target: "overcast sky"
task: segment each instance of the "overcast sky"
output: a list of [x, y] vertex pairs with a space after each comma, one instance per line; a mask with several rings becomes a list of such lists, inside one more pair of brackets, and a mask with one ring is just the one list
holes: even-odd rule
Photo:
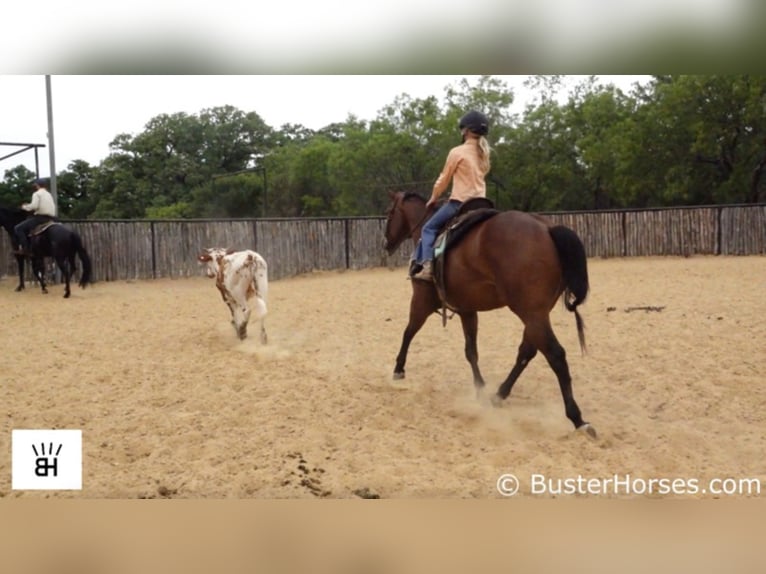
[[[351, 113], [363, 120], [372, 120], [382, 108], [404, 92], [416, 99], [433, 95], [441, 99], [446, 88], [466, 77], [473, 86], [479, 76], [437, 76], [421, 75], [387, 76], [342, 75], [262, 76], [55, 76], [51, 78], [55, 163], [57, 172], [64, 170], [73, 160], [81, 159], [97, 166], [109, 153], [109, 143], [120, 133], [137, 134], [142, 132], [148, 121], [159, 114], [183, 112], [195, 114], [206, 108], [231, 105], [245, 112], [256, 111], [270, 127], [277, 129], [286, 123], [300, 124], [317, 130], [333, 122], [344, 122]], [[45, 76], [0, 75], [0, 142], [48, 144], [48, 127]], [[537, 95], [523, 87], [526, 76], [496, 76], [503, 79], [516, 96], [515, 111], [521, 112]], [[29, 151], [0, 161], [0, 174], [17, 165], [24, 164], [34, 171], [34, 152]], [[601, 81], [614, 83], [626, 91], [630, 89], [633, 82], [646, 80], [645, 76], [603, 76]], [[40, 176], [50, 175], [48, 147], [39, 150]], [[0, 158], [18, 149], [0, 145]], [[571, 84], [585, 77], [570, 77]]]
[[12, 0], [3, 3], [0, 43], [0, 69], [13, 73], [452, 73], [491, 71], [498, 73], [561, 71], [634, 73], [638, 70], [667, 70], [669, 62], [693, 58], [705, 69], [728, 53], [738, 65], [743, 55], [753, 54], [757, 63], [762, 47], [764, 3], [757, 0], [541, 0], [363, 0], [282, 0], [274, 2], [247, 2], [228, 0], [191, 4], [181, 0], [132, 0], [126, 3], [91, 0]]

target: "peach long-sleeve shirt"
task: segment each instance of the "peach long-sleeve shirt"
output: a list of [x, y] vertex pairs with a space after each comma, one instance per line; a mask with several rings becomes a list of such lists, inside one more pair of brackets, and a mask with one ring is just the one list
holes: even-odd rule
[[443, 169], [434, 184], [431, 197], [435, 200], [444, 192], [451, 180], [452, 188], [450, 199], [464, 202], [472, 198], [486, 196], [485, 173], [480, 166], [480, 160], [478, 144], [478, 138], [467, 138], [464, 143], [451, 149], [448, 155]]

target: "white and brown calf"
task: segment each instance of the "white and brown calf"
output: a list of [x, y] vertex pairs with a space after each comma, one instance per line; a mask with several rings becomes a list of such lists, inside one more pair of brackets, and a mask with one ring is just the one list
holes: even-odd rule
[[259, 254], [252, 250], [236, 251], [217, 247], [204, 249], [198, 256], [198, 261], [203, 264], [208, 277], [216, 279], [216, 285], [231, 312], [233, 324], [239, 339], [245, 339], [247, 335], [247, 327], [251, 313], [250, 301], [254, 299], [255, 312], [256, 318], [260, 320], [260, 339], [263, 344], [267, 343], [267, 336], [264, 324], [265, 317], [267, 313], [268, 275], [267, 263]]

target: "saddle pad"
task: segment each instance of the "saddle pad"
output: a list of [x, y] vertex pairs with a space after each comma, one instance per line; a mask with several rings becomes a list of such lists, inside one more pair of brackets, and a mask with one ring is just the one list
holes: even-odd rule
[[464, 237], [468, 230], [499, 213], [496, 209], [477, 209], [458, 216], [447, 223], [446, 228], [437, 237], [435, 242], [434, 261], [434, 280], [438, 294], [443, 306], [442, 314], [444, 322], [444, 310], [449, 309], [454, 312], [458, 311], [448, 301], [444, 280], [444, 255], [447, 248], [451, 249]]
[[439, 258], [446, 251], [447, 247], [451, 247], [457, 244], [473, 226], [490, 218], [500, 212], [498, 210], [487, 208], [473, 210], [461, 215], [459, 215], [448, 222], [444, 230], [438, 235], [434, 245], [435, 251], [435, 258]]
[[41, 234], [50, 227], [54, 225], [59, 225], [59, 222], [52, 221], [48, 221], [40, 224], [35, 227], [30, 234], [32, 236]]

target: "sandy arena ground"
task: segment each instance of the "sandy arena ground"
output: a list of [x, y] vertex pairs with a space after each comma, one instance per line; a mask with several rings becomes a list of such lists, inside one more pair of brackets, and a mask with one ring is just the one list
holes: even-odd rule
[[[701, 488], [712, 478], [757, 478], [766, 494], [766, 257], [697, 257], [590, 260], [591, 294], [583, 309], [589, 354], [580, 355], [573, 316], [558, 305], [552, 315], [558, 337], [567, 350], [575, 394], [584, 415], [600, 433], [596, 441], [574, 430], [565, 417], [556, 378], [540, 355], [528, 366], [503, 409], [476, 401], [457, 316], [443, 328], [437, 316], [432, 317], [411, 345], [405, 381], [393, 383], [391, 375], [408, 311], [410, 288], [403, 268], [321, 273], [271, 282], [267, 346], [258, 343], [256, 323], [250, 322], [250, 339], [238, 342], [228, 320], [230, 315], [210, 279], [202, 278], [97, 284], [64, 300], [60, 284], [43, 296], [34, 283], [23, 293], [14, 293], [15, 278], [0, 280], [3, 360], [0, 391], [0, 497], [157, 498], [348, 498], [363, 494], [383, 497], [499, 498], [495, 484], [502, 473], [514, 473], [522, 484], [517, 496], [532, 496], [530, 478], [535, 472], [551, 479], [613, 477], [699, 479]], [[83, 430], [83, 489], [79, 491], [12, 491], [11, 486], [11, 429], [74, 428]], [[492, 393], [511, 369], [521, 332], [519, 320], [506, 309], [480, 314], [479, 337], [480, 363]], [[680, 497], [712, 497], [710, 491]], [[662, 309], [629, 311], [633, 306]]]

